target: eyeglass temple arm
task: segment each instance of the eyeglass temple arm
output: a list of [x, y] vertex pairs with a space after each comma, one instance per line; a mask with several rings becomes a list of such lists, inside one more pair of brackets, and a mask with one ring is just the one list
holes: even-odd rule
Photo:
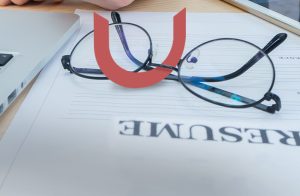
[[[129, 48], [124, 31], [122, 25], [116, 25], [115, 27], [117, 31], [123, 47], [126, 54], [130, 60], [134, 63], [139, 66], [143, 66], [143, 63], [141, 62], [133, 56]], [[122, 23], [121, 17], [119, 13], [114, 11], [112, 13], [111, 11], [111, 16], [113, 23], [119, 24], [117, 23]]]
[[[255, 103], [256, 101], [246, 97], [218, 88], [215, 87], [204, 83], [200, 80], [196, 80], [192, 77], [184, 76], [179, 77], [181, 78], [184, 82], [207, 91], [218, 94], [225, 97], [242, 103], [249, 104]], [[272, 100], [276, 103], [274, 105], [268, 106], [260, 103], [253, 106], [254, 107], [260, 110], [270, 113], [275, 113], [275, 112], [280, 110], [281, 108], [281, 102], [280, 97], [275, 94], [274, 94], [270, 92], [266, 93], [264, 98], [267, 102]], [[149, 66], [160, 67], [170, 69], [174, 70], [174, 71], [178, 72], [178, 69], [170, 66], [166, 65], [152, 63], [148, 66], [150, 67], [145, 67], [146, 71], [152, 68]], [[166, 79], [168, 80], [179, 81], [179, 80], [178, 76], [176, 76], [172, 74], [170, 74]]]
[[[191, 78], [189, 77], [184, 77], [183, 75], [182, 79], [183, 81], [201, 89], [209, 91], [220, 95], [236, 101], [247, 104], [251, 104], [257, 101], [255, 101], [249, 98], [218, 88], [215, 87], [210, 85], [205, 84], [200, 81], [191, 80]], [[252, 106], [258, 109], [272, 114], [281, 109], [281, 101], [279, 97], [275, 94], [271, 93], [267, 93], [265, 96], [265, 100], [268, 101], [274, 100], [275, 104], [268, 106], [260, 103], [256, 105]], [[170, 76], [172, 75], [168, 76], [168, 79], [175, 80], [177, 79], [173, 78], [177, 76]]]
[[65, 69], [71, 72], [71, 73], [75, 72], [85, 74], [103, 74], [103, 73], [100, 69], [86, 68], [79, 68], [72, 66], [71, 65], [70, 61], [71, 61], [70, 59], [71, 55], [64, 55], [63, 57], [62, 55], [61, 62], [62, 64], [64, 69]]
[[262, 50], [264, 53], [259, 52], [255, 54], [252, 58], [239, 69], [236, 71], [227, 75], [214, 77], [193, 77], [194, 79], [199, 80], [206, 82], [220, 82], [232, 79], [237, 77], [243, 74], [260, 60], [264, 57], [264, 54], [266, 54], [268, 54], [271, 52], [286, 40], [287, 36], [287, 34], [285, 33], [280, 33], [275, 36], [272, 39]]

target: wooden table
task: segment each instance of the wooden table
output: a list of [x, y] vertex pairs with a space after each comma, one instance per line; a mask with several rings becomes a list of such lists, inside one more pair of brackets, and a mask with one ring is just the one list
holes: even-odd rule
[[[182, 8], [186, 7], [188, 12], [241, 12], [241, 10], [219, 0], [136, 0], [134, 3], [127, 7], [121, 9], [121, 11], [172, 11], [177, 12]], [[78, 0], [66, 0], [62, 3], [53, 3], [49, 2], [37, 3], [31, 3], [27, 5], [23, 6], [14, 6], [0, 7], [0, 9], [10, 9], [14, 10], [18, 9], [37, 10], [41, 10], [57, 12], [72, 12], [76, 9], [101, 10], [101, 8], [88, 3], [82, 2]], [[16, 100], [11, 106], [0, 118], [0, 139], [9, 125], [15, 114], [28, 93], [34, 81], [23, 91], [23, 92]]]

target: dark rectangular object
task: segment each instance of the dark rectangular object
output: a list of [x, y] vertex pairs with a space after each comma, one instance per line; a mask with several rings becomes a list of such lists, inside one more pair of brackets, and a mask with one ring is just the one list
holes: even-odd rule
[[0, 53], [0, 66], [5, 66], [13, 57], [13, 55], [11, 54], [4, 54]]

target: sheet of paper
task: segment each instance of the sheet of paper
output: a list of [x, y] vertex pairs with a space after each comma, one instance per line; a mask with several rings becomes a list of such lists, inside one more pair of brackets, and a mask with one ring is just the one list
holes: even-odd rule
[[[163, 81], [152, 87], [141, 89], [126, 89], [116, 85], [109, 81], [93, 81], [79, 78], [64, 71], [60, 63], [60, 57], [70, 51], [75, 42], [69, 43], [40, 75], [5, 136], [0, 143], [0, 195], [178, 195], [280, 195], [287, 194], [291, 196], [298, 195], [299, 169], [299, 149], [300, 91], [298, 83], [300, 82], [300, 38], [290, 34], [288, 40], [270, 55], [276, 65], [277, 77], [274, 91], [282, 98], [283, 110], [273, 116], [252, 108], [239, 110], [219, 107], [193, 97], [179, 83], [171, 81]], [[220, 37], [235, 37], [250, 41], [262, 47], [277, 33], [285, 31], [248, 14], [206, 13], [208, 14], [188, 14], [187, 41], [186, 52], [197, 43]], [[139, 13], [121, 12], [122, 19], [145, 27], [152, 36], [154, 47], [157, 51], [155, 58], [156, 63], [162, 60], [172, 43], [172, 18], [175, 13]], [[93, 28], [92, 12], [78, 11], [81, 17], [82, 27], [76, 38], [77, 40]], [[140, 120], [144, 128], [143, 134], [134, 135], [132, 131], [133, 124], [122, 124], [120, 121]], [[204, 125], [212, 128], [213, 140], [209, 130], [200, 127], [193, 140], [188, 130], [194, 125]], [[178, 124], [184, 124], [182, 136], [174, 132]], [[158, 126], [147, 127], [147, 122], [160, 122]], [[125, 125], [128, 129], [123, 131], [127, 136], [120, 134]], [[169, 123], [173, 124], [171, 128], [161, 126]], [[232, 127], [226, 131], [220, 131], [224, 127]], [[100, 13], [108, 18], [110, 13]], [[151, 133], [159, 137], [148, 137]]]

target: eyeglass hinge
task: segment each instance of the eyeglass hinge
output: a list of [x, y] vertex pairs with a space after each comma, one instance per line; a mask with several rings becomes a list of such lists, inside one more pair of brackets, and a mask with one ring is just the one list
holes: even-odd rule
[[276, 103], [274, 104], [273, 105], [268, 107], [267, 110], [270, 113], [275, 113], [276, 111], [280, 111], [281, 107], [282, 107], [281, 102], [281, 100], [279, 96], [275, 94], [271, 93], [267, 93], [265, 96], [265, 99], [268, 101], [274, 100], [273, 101]]
[[61, 62], [64, 69], [66, 69], [72, 73], [71, 69], [70, 68], [70, 55], [65, 55], [63, 56], [62, 57]]
[[181, 65], [182, 64], [184, 60], [182, 59], [180, 59], [178, 63], [178, 65]]

